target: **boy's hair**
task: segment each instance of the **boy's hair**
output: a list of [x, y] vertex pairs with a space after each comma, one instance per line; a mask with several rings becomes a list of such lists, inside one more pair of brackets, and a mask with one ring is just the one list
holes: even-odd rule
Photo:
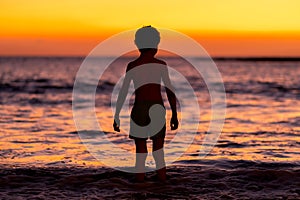
[[160, 33], [155, 28], [150, 26], [144, 26], [136, 31], [135, 36], [135, 43], [139, 50], [146, 49], [157, 49], [157, 47], [160, 41]]

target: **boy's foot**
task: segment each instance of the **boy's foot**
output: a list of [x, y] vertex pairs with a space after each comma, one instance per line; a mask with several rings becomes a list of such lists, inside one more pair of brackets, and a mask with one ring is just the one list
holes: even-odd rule
[[165, 182], [167, 177], [166, 176], [166, 167], [163, 167], [163, 168], [156, 170], [157, 174], [157, 177], [159, 181], [164, 182]]
[[144, 182], [145, 178], [145, 173], [136, 173], [135, 177], [135, 181], [139, 183]]

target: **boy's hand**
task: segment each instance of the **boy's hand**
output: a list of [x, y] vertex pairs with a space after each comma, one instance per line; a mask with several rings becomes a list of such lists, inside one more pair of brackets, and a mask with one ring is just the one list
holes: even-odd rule
[[171, 130], [176, 130], [178, 127], [178, 122], [177, 115], [172, 115], [171, 121], [170, 122]]
[[119, 118], [115, 118], [114, 121], [113, 125], [114, 131], [120, 132], [120, 127], [119, 124], [120, 126], [120, 122]]

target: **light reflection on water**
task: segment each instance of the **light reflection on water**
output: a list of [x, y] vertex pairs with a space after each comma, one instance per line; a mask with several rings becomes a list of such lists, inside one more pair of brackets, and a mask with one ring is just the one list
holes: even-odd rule
[[[78, 58], [0, 58], [0, 102], [0, 164], [10, 165], [57, 166], [73, 165], [88, 166], [99, 166], [104, 165], [92, 156], [77, 134], [72, 117], [71, 102], [72, 87], [75, 75], [82, 60]], [[218, 61], [216, 62], [223, 77], [227, 94], [227, 110], [226, 121], [222, 133], [217, 144], [209, 155], [205, 159], [215, 160], [220, 159], [261, 161], [270, 162], [300, 162], [300, 156], [300, 68], [300, 62], [262, 62]], [[126, 133], [112, 133], [112, 117], [109, 106], [110, 98], [109, 94], [117, 80], [114, 76], [118, 77], [124, 72], [113, 67], [107, 73], [107, 82], [103, 82], [97, 93], [96, 102], [96, 109], [98, 117], [109, 141], [129, 152], [134, 152], [134, 143], [128, 138]], [[167, 64], [183, 71], [191, 82], [192, 86], [198, 90], [200, 109], [200, 126], [193, 143], [184, 155], [178, 160], [190, 160], [199, 159], [199, 153], [203, 138], [206, 133], [211, 116], [210, 109], [209, 95], [202, 80], [189, 73], [188, 66], [182, 66], [182, 62], [170, 59]], [[182, 150], [184, 140], [172, 149], [174, 155]], [[168, 145], [176, 133], [168, 131], [165, 144]], [[189, 129], [190, 124], [181, 124], [181, 128], [185, 130]], [[106, 146], [99, 140], [97, 145], [102, 149]], [[151, 151], [151, 144], [149, 140], [149, 151]], [[167, 120], [171, 117], [168, 111]], [[125, 66], [126, 59], [121, 66]]]

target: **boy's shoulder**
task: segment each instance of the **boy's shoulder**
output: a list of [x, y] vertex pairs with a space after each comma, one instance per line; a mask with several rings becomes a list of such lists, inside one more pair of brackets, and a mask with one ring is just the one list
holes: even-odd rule
[[[128, 63], [126, 71], [128, 71], [137, 66], [144, 64], [147, 64], [142, 61], [144, 60], [141, 60], [138, 58]], [[164, 65], [168, 65], [167, 64], [165, 61], [155, 58], [150, 62], [148, 63], [156, 63]]]
[[[142, 64], [144, 64], [146, 63], [142, 60], [138, 58], [134, 60], [130, 62], [129, 62], [127, 66], [129, 67], [130, 66], [138, 66]], [[165, 61], [155, 58], [152, 60], [150, 60], [152, 61], [148, 63], [157, 63], [165, 65], [167, 65], [167, 63]]]
[[126, 72], [130, 70], [134, 67], [138, 65], [137, 63], [137, 59], [135, 60], [134, 60], [128, 63], [127, 66]]

